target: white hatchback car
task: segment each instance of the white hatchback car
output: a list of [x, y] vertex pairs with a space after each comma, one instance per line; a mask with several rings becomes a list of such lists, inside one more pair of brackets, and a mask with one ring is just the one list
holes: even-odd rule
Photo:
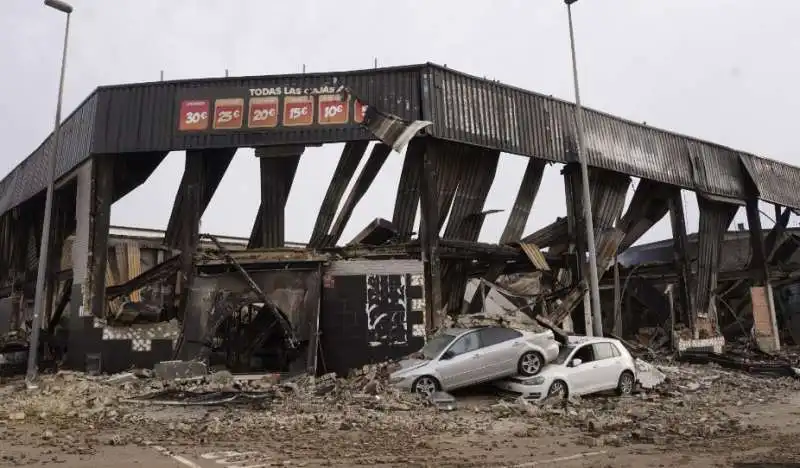
[[538, 374], [545, 365], [558, 357], [559, 346], [551, 329], [536, 333], [501, 327], [479, 327], [471, 329], [447, 329], [429, 340], [423, 348], [409, 358], [399, 362], [400, 369], [391, 374], [389, 383], [413, 392], [427, 394], [442, 390], [447, 391], [511, 376], [517, 374], [532, 376]]
[[633, 392], [637, 379], [635, 360], [618, 340], [608, 338], [580, 337], [571, 337], [569, 344], [561, 348], [558, 358], [548, 365], [537, 376], [527, 376], [519, 375], [495, 382], [494, 385], [504, 391], [518, 394], [527, 399], [539, 400], [552, 396], [559, 396], [565, 398], [569, 395], [584, 395], [603, 391], [616, 390], [618, 394], [627, 395]]

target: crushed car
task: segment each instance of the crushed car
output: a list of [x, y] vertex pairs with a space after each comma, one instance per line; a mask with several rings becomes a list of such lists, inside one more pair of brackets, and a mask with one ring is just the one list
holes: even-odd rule
[[536, 333], [498, 326], [484, 326], [472, 328], [448, 328], [431, 338], [420, 351], [399, 362], [399, 369], [390, 375], [390, 384], [421, 394], [430, 395], [438, 391], [447, 391], [500, 379], [515, 375], [530, 377], [538, 375], [545, 366], [559, 357], [560, 347], [551, 330]]
[[542, 400], [549, 397], [556, 398], [564, 398], [614, 390], [621, 395], [629, 395], [634, 391], [637, 381], [637, 369], [636, 361], [621, 342], [615, 339], [596, 337], [570, 337], [568, 344], [561, 347], [558, 357], [546, 366], [535, 376], [519, 375], [496, 381], [494, 385], [502, 391], [512, 393], [528, 400]]

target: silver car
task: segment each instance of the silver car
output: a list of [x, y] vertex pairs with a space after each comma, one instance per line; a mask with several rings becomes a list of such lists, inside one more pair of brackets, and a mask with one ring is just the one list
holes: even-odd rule
[[447, 329], [429, 340], [419, 352], [400, 362], [400, 369], [391, 374], [389, 383], [414, 392], [428, 394], [442, 390], [446, 391], [516, 375], [536, 376], [546, 364], [556, 359], [559, 353], [559, 347], [551, 330], [535, 333], [502, 327], [482, 327], [470, 329]]

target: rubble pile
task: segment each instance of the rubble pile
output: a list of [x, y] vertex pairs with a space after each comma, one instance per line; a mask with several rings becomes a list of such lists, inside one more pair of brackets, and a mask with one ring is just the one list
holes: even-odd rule
[[501, 326], [538, 333], [545, 331], [544, 328], [524, 313], [520, 311], [512, 312], [501, 312], [488, 310], [484, 312], [473, 314], [463, 314], [454, 318], [449, 316], [444, 321], [444, 328], [469, 328], [483, 326]]
[[[753, 430], [735, 409], [749, 405], [770, 402], [800, 390], [800, 380], [755, 376], [710, 365], [655, 366], [667, 377], [653, 389], [630, 397], [600, 396], [534, 403], [523, 400], [504, 401], [492, 395], [479, 398], [456, 394], [456, 410], [446, 411], [424, 399], [393, 388], [387, 381], [393, 368], [391, 363], [363, 367], [344, 379], [331, 374], [319, 377], [303, 376], [281, 380], [276, 374], [240, 376], [223, 371], [195, 378], [164, 381], [147, 372], [128, 373], [107, 377], [65, 372], [41, 376], [38, 390], [26, 390], [20, 382], [0, 387], [0, 431], [22, 431], [24, 427], [43, 427], [41, 438], [55, 445], [54, 431], [69, 428], [71, 436], [95, 438], [103, 443], [123, 444], [180, 440], [194, 444], [212, 441], [272, 440], [289, 454], [312, 453], [328, 441], [352, 441], [354, 454], [369, 447], [397, 457], [408, 451], [408, 440], [465, 435], [512, 434], [516, 437], [561, 436], [578, 438], [580, 443], [595, 447], [646, 443], [669, 448], [677, 444], [705, 444], [710, 437], [723, 438]], [[237, 395], [254, 404], [232, 405], [232, 398]]]

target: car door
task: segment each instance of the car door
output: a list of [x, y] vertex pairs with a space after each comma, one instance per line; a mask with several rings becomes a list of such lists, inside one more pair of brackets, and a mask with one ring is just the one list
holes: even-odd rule
[[479, 331], [482, 345], [482, 355], [479, 360], [483, 368], [482, 375], [483, 380], [490, 380], [516, 374], [519, 357], [523, 351], [522, 334], [515, 330], [502, 327], [487, 327]]
[[595, 377], [596, 381], [596, 391], [602, 391], [617, 388], [619, 377], [622, 371], [619, 354], [621, 353], [615, 351], [611, 342], [601, 342], [592, 345], [594, 353], [597, 373]]
[[[481, 347], [480, 338], [477, 331], [472, 331], [457, 338], [444, 352], [437, 365], [437, 370], [442, 378], [442, 384], [445, 389], [453, 389], [469, 385], [477, 379], [480, 374], [479, 363]], [[452, 354], [449, 358], [444, 358], [444, 354], [448, 354], [448, 352]]]
[[[592, 344], [587, 344], [577, 348], [567, 362], [570, 389], [572, 394], [584, 394], [593, 392], [596, 387], [596, 370], [595, 365], [594, 352]], [[578, 366], [572, 367], [572, 364], [576, 358], [582, 361]]]

